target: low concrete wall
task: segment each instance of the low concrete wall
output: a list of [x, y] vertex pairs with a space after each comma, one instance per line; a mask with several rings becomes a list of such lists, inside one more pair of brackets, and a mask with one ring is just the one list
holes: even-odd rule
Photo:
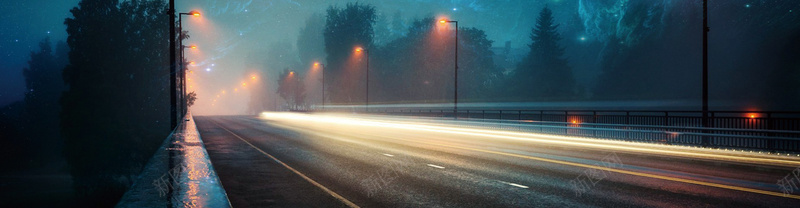
[[230, 207], [231, 205], [212, 165], [191, 114], [187, 114], [186, 118], [165, 140], [159, 149], [149, 161], [130, 190], [126, 192], [116, 207]]

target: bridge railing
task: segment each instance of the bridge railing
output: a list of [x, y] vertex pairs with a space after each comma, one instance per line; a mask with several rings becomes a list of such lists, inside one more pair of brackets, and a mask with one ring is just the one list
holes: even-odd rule
[[[453, 124], [484, 128], [513, 130], [536, 133], [633, 141], [709, 147], [796, 153], [800, 152], [800, 112], [758, 111], [711, 111], [708, 116], [710, 125], [704, 128], [702, 124], [702, 112], [698, 111], [602, 111], [580, 110], [563, 111], [549, 110], [460, 110], [456, 111], [441, 109], [381, 109], [368, 113], [428, 117], [439, 117], [443, 120], [452, 120], [455, 116], [459, 122]], [[705, 137], [709, 143], [702, 143]]]

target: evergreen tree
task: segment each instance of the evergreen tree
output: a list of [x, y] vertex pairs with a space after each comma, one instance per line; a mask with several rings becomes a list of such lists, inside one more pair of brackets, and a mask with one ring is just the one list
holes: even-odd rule
[[551, 99], [559, 99], [572, 98], [575, 93], [575, 82], [571, 69], [568, 65], [567, 60], [563, 58], [564, 50], [558, 42], [562, 39], [557, 30], [559, 25], [554, 23], [552, 12], [549, 8], [544, 8], [540, 13], [535, 26], [532, 30], [530, 37], [533, 42], [529, 45], [530, 51], [526, 58], [519, 64], [515, 72], [513, 85], [517, 87], [516, 94], [521, 96], [538, 100]]

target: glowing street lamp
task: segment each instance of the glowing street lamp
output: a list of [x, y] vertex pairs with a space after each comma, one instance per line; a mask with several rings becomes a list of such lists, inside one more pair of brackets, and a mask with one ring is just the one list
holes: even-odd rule
[[366, 78], [365, 76], [366, 82], [366, 92], [365, 109], [368, 113], [369, 109], [369, 50], [367, 50], [361, 47], [356, 47], [355, 50], [356, 53], [359, 53], [364, 52], [366, 55], [366, 60], [367, 58], [366, 65]]
[[454, 80], [454, 91], [455, 89], [454, 96], [454, 118], [457, 119], [458, 113], [457, 109], [458, 99], [458, 21], [454, 21], [445, 19], [442, 19], [438, 22], [442, 24], [450, 23], [454, 23], [455, 25], [455, 59]]
[[319, 67], [321, 66], [322, 82], [322, 108], [324, 111], [325, 103], [325, 65], [318, 62], [315, 62], [314, 65], [315, 67]]

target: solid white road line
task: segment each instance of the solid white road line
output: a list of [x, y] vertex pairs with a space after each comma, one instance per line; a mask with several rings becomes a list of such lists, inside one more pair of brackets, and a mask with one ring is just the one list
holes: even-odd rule
[[383, 155], [389, 157], [393, 157], [395, 156], [391, 154], [387, 154], [385, 153], [381, 155]]
[[234, 133], [226, 128], [221, 126], [220, 124], [215, 121], [213, 121], [216, 125], [238, 138], [250, 146], [283, 166], [319, 188], [326, 192], [330, 195], [339, 200], [349, 207], [354, 208], [359, 208], [359, 206], [348, 200], [342, 196], [334, 192], [308, 177], [304, 174], [289, 166], [283, 162], [279, 160], [273, 156], [258, 148], [238, 135]]

